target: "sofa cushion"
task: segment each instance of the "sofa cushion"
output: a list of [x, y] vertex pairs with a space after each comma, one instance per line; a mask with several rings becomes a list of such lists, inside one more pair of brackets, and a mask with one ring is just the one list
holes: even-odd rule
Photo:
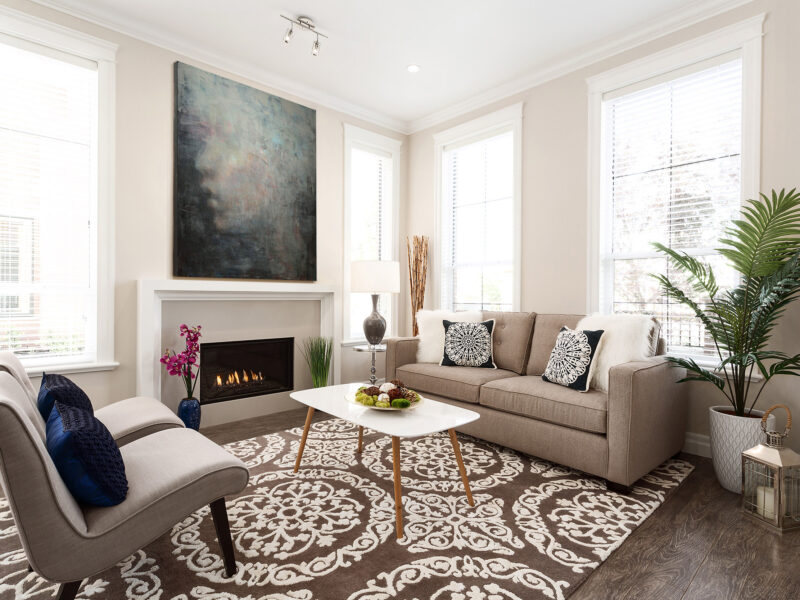
[[443, 323], [445, 319], [454, 322], [479, 322], [484, 319], [481, 311], [461, 311], [427, 310], [423, 309], [417, 312], [416, 316], [419, 330], [419, 342], [417, 348], [416, 362], [439, 364], [444, 353], [445, 331]]
[[494, 360], [498, 368], [513, 371], [518, 374], [524, 374], [529, 355], [531, 338], [537, 313], [519, 312], [483, 311], [483, 319], [495, 319], [495, 326], [493, 338]]
[[526, 374], [540, 376], [544, 373], [559, 333], [563, 325], [573, 330], [584, 315], [559, 314], [537, 314], [531, 342], [530, 357], [527, 364]]
[[477, 323], [452, 322], [447, 320], [443, 320], [445, 332], [445, 342], [443, 356], [440, 362], [441, 366], [465, 366], [496, 369], [497, 367], [493, 359], [493, 346], [492, 341], [495, 321], [492, 319]]
[[596, 364], [597, 355], [604, 337], [604, 330], [573, 330], [563, 326], [553, 349], [546, 369], [541, 377], [545, 381], [558, 384], [580, 392], [588, 391], [593, 372]]
[[583, 393], [555, 384], [543, 381], [540, 376], [524, 376], [490, 382], [481, 388], [480, 404], [491, 408], [593, 433], [605, 434], [607, 430], [607, 394], [593, 390]]
[[518, 376], [511, 371], [499, 369], [489, 369], [457, 366], [449, 367], [425, 363], [414, 363], [398, 367], [396, 371], [397, 376], [407, 387], [423, 394], [428, 393], [472, 403], [479, 403], [480, 387], [487, 382]]

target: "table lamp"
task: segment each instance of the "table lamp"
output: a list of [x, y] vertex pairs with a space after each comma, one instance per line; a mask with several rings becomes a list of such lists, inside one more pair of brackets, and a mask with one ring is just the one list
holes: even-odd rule
[[400, 270], [398, 261], [353, 261], [351, 265], [350, 291], [356, 293], [368, 293], [372, 294], [373, 312], [363, 321], [363, 327], [366, 339], [369, 344], [374, 346], [380, 344], [386, 331], [386, 320], [378, 311], [378, 299], [380, 293], [400, 293]]

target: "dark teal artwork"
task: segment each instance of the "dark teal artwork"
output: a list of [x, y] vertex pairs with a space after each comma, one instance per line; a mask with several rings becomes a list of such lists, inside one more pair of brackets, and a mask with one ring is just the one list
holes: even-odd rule
[[316, 281], [316, 112], [304, 106], [176, 61], [175, 66], [175, 161], [173, 274], [181, 277], [232, 278]]

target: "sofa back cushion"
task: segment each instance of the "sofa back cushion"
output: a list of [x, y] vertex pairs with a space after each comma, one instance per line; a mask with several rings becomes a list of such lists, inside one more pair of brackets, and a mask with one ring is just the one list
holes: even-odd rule
[[499, 369], [509, 370], [521, 375], [524, 374], [529, 355], [532, 334], [537, 313], [529, 312], [517, 312], [483, 311], [483, 319], [495, 319], [495, 324], [493, 336], [493, 343], [494, 361]]
[[563, 325], [573, 330], [584, 315], [558, 314], [538, 314], [536, 317], [531, 344], [530, 355], [527, 365], [526, 375], [540, 376], [544, 373], [559, 333]]

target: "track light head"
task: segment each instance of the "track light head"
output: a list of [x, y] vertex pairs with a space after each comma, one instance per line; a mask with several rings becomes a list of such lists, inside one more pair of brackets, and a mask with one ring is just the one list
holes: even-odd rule
[[320, 37], [327, 38], [328, 36], [316, 30], [316, 26], [312, 20], [308, 17], [302, 16], [295, 18], [290, 17], [280, 14], [281, 17], [290, 23], [290, 27], [287, 29], [283, 39], [284, 44], [289, 44], [294, 34], [294, 25], [297, 25], [301, 32], [307, 31], [316, 37], [312, 45], [312, 49], [311, 54], [318, 57], [320, 48]]

